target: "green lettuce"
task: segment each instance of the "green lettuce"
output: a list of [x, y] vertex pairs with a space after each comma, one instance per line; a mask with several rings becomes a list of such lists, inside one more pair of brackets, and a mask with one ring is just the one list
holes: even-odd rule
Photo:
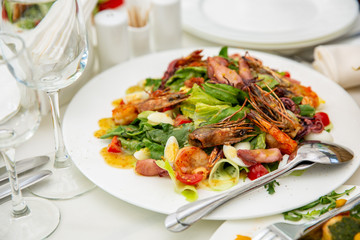
[[195, 113], [196, 104], [201, 103], [209, 105], [230, 105], [230, 103], [219, 100], [203, 91], [197, 84], [195, 84], [189, 93], [190, 97], [181, 104], [181, 110], [184, 115], [192, 119], [193, 119], [193, 116]]
[[187, 185], [177, 180], [175, 176], [175, 173], [169, 162], [167, 160], [163, 161], [164, 160], [160, 160], [156, 161], [156, 163], [159, 167], [168, 171], [169, 175], [175, 186], [175, 192], [180, 193], [185, 197], [187, 201], [192, 202], [197, 200], [198, 199], [198, 195], [197, 191], [195, 187], [191, 185]]
[[263, 89], [268, 89], [268, 86], [271, 90], [272, 89], [276, 86], [279, 85], [279, 82], [271, 76], [266, 74], [258, 74], [258, 79], [259, 81], [255, 83]]
[[207, 69], [204, 67], [186, 67], [180, 69], [176, 71], [174, 75], [169, 78], [165, 85], [165, 86], [169, 87], [173, 90], [177, 91], [182, 87], [184, 86], [184, 82], [189, 79], [195, 77], [201, 77], [205, 79], [207, 78]]
[[221, 159], [215, 164], [210, 173], [208, 181], [209, 185], [212, 190], [221, 191], [228, 189], [232, 187], [238, 183], [240, 176], [240, 172], [239, 168], [236, 163], [232, 162], [231, 160], [225, 159]]
[[229, 85], [225, 84], [219, 84], [203, 83], [202, 86], [205, 92], [221, 101], [228, 102], [232, 104], [238, 104], [244, 102], [247, 97], [248, 99], [248, 94], [245, 92], [239, 89]]

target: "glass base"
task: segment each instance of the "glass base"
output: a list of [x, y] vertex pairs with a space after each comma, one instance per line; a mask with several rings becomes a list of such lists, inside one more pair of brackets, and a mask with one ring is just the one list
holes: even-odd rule
[[53, 233], [58, 226], [60, 221], [60, 213], [57, 207], [52, 203], [50, 201], [38, 198], [24, 198], [30, 211], [28, 215], [15, 218], [13, 217], [11, 211], [13, 202], [9, 201], [0, 205], [0, 239], [4, 239], [11, 240], [15, 239], [30, 240], [44, 239]]
[[42, 181], [28, 188], [33, 194], [44, 198], [51, 199], [61, 200], [62, 199], [70, 199], [85, 193], [95, 188], [95, 185], [86, 178], [77, 168], [71, 161], [70, 165], [68, 167], [60, 168], [55, 168], [53, 160], [43, 167], [43, 169], [47, 169], [52, 171], [52, 175], [48, 177]]

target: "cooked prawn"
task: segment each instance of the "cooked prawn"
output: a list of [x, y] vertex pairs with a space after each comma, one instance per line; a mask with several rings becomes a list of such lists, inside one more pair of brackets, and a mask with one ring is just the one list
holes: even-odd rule
[[138, 114], [137, 108], [132, 104], [126, 104], [122, 103], [112, 110], [112, 116], [114, 120], [115, 123], [119, 125], [127, 125], [129, 124], [137, 118]]
[[152, 93], [151, 92], [150, 98], [138, 103], [135, 105], [139, 113], [140, 112], [151, 110], [156, 111], [161, 110], [167, 107], [171, 107], [185, 100], [190, 96], [185, 93], [186, 92], [171, 92], [168, 89], [164, 90], [158, 90]]
[[257, 84], [251, 83], [247, 86], [247, 90], [249, 94], [249, 101], [252, 106], [258, 113], [262, 118], [291, 136], [291, 137], [295, 137], [298, 132], [302, 129], [301, 125], [294, 116], [290, 115], [287, 111], [282, 101], [276, 95], [272, 95], [271, 92], [267, 92], [262, 89]]
[[181, 149], [179, 151], [174, 162], [175, 171], [182, 175], [183, 174], [202, 174], [204, 179], [208, 176], [209, 172], [208, 164], [209, 162], [209, 157], [207, 153], [206, 153], [201, 149], [197, 147], [192, 146], [188, 146]]
[[260, 116], [257, 112], [252, 110], [247, 116], [259, 127], [264, 131], [269, 134], [278, 142], [278, 146], [277, 146], [283, 154], [291, 154], [296, 149], [297, 145], [298, 145], [296, 141], [292, 139], [289, 135], [282, 131], [275, 125], [270, 123]]

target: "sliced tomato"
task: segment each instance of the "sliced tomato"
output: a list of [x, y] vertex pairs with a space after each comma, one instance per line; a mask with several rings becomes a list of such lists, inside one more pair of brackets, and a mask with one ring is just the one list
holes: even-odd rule
[[172, 106], [168, 107], [166, 107], [161, 110], [163, 112], [164, 112], [174, 109], [174, 107]]
[[250, 180], [254, 180], [270, 172], [260, 163], [257, 164], [250, 167], [249, 166], [249, 170], [248, 175], [247, 175]]
[[330, 124], [330, 121], [328, 116], [327, 113], [323, 112], [317, 112], [314, 117], [316, 118], [314, 119], [318, 119], [322, 121], [320, 122], [322, 122], [324, 126], [326, 126]]
[[101, 3], [98, 4], [100, 12], [101, 10], [110, 9], [116, 8], [123, 4], [124, 1], [122, 0], [107, 0], [109, 1], [105, 1]]
[[174, 122], [174, 126], [178, 126], [184, 124], [193, 122], [190, 119], [183, 115], [179, 115], [175, 118]]
[[198, 183], [203, 179], [203, 175], [199, 173], [192, 174], [188, 174], [180, 173], [176, 172], [176, 178], [181, 182], [188, 185], [194, 185]]
[[122, 151], [121, 148], [121, 142], [119, 141], [117, 136], [114, 136], [111, 142], [108, 146], [107, 151], [113, 153], [118, 153]]

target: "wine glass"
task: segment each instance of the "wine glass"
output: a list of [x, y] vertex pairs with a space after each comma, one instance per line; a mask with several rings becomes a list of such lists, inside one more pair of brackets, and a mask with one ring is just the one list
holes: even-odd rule
[[59, 90], [68, 86], [76, 81], [82, 73], [87, 65], [88, 55], [88, 46], [86, 28], [77, 0], [1, 0], [2, 12], [2, 29], [8, 31], [18, 34], [24, 39], [32, 61], [34, 70], [34, 78], [22, 82], [28, 86], [45, 92], [49, 98], [52, 111], [55, 141], [55, 157], [46, 168], [50, 169], [54, 173], [50, 177], [29, 189], [33, 194], [50, 199], [68, 199], [86, 192], [95, 187], [90, 181], [81, 174], [72, 161], [65, 147], [61, 126], [59, 104]]
[[[60, 219], [60, 214], [58, 208], [48, 200], [33, 197], [29, 198], [23, 198], [19, 185], [16, 169], [15, 158], [15, 147], [30, 138], [38, 128], [41, 118], [38, 97], [36, 91], [25, 86], [15, 81], [14, 76], [20, 81], [26, 81], [32, 77], [31, 64], [27, 55], [24, 43], [21, 38], [5, 33], [0, 33], [0, 122], [0, 151], [9, 174], [9, 179], [12, 192], [12, 200], [4, 203], [0, 205], [0, 239], [42, 239], [50, 235], [58, 226]], [[7, 69], [7, 63], [11, 71]], [[14, 66], [22, 66], [20, 69]]]

